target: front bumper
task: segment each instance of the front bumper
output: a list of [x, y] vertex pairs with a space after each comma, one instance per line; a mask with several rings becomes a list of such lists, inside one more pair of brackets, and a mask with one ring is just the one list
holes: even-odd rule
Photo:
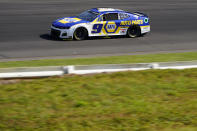
[[150, 32], [150, 25], [146, 25], [148, 26], [143, 26], [139, 27], [141, 28], [141, 32], [142, 34]]
[[61, 29], [51, 26], [51, 36], [52, 38], [56, 38], [65, 39], [72, 38], [73, 36], [70, 29]]

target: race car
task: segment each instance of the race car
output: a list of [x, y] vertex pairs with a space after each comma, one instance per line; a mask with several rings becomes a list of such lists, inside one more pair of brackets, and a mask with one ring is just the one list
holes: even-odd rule
[[131, 13], [119, 9], [107, 8], [93, 8], [91, 9], [86, 11], [82, 13], [77, 16], [70, 17], [66, 17], [55, 20], [52, 24], [51, 29], [51, 34], [52, 38], [68, 39], [83, 40], [89, 37], [98, 36], [112, 36], [125, 35], [132, 38], [141, 36], [151, 31], [150, 30], [149, 18], [146, 14], [137, 12]]

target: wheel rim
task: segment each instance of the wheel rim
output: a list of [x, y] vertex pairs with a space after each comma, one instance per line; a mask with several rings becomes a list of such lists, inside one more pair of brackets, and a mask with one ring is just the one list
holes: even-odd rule
[[83, 29], [78, 29], [76, 32], [76, 37], [80, 39], [83, 39], [85, 37], [85, 33]]
[[137, 34], [137, 28], [135, 26], [133, 29], [132, 27], [129, 31], [129, 34], [132, 36], [136, 36]]

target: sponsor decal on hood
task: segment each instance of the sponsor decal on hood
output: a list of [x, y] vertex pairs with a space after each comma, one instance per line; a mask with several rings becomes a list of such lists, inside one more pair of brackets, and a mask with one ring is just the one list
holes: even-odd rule
[[73, 23], [81, 21], [81, 19], [77, 18], [65, 18], [58, 21], [59, 22], [63, 24], [69, 23]]

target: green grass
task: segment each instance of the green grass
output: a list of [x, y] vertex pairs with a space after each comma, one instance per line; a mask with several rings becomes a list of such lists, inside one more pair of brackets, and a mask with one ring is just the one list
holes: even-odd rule
[[80, 65], [99, 64], [116, 64], [135, 63], [139, 63], [156, 62], [160, 62], [179, 61], [184, 61], [197, 60], [197, 52], [189, 52], [185, 53], [178, 53], [160, 54], [153, 54], [137, 55], [119, 56], [102, 57], [90, 58], [83, 58], [65, 59], [60, 59], [42, 60], [23, 61], [4, 62], [0, 62], [0, 68], [15, 67], [26, 67], [45, 66], [52, 66], [71, 65]]
[[135, 72], [121, 72], [119, 73], [78, 76], [73, 75], [69, 76], [48, 78], [29, 81], [24, 81], [13, 84], [0, 85], [0, 130], [49, 131], [57, 130], [68, 131], [159, 131], [197, 131], [197, 69], [188, 69], [186, 70], [151, 70]]

